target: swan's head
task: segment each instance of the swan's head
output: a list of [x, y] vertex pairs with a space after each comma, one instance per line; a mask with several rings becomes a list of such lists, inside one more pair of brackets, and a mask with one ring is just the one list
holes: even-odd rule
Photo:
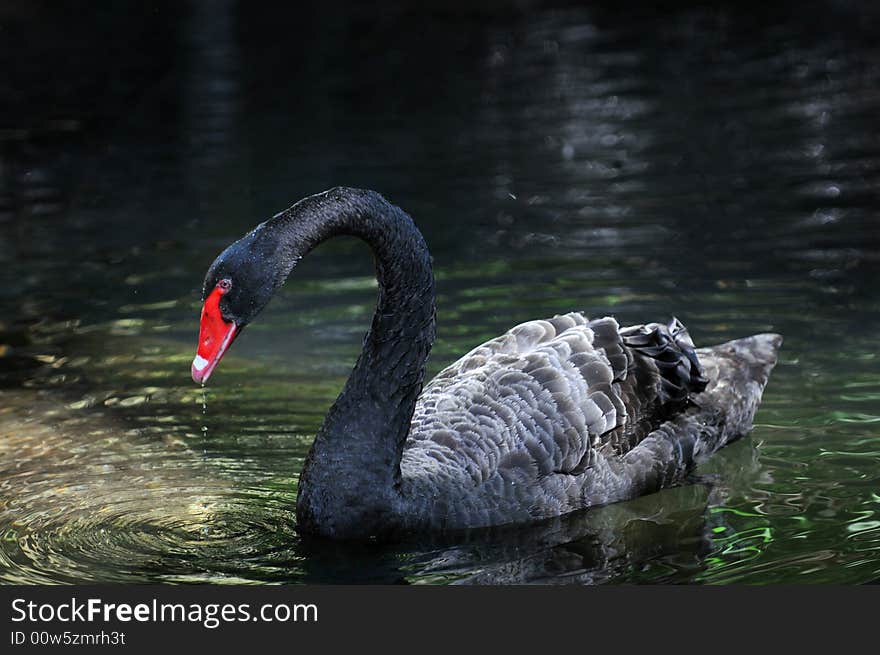
[[[199, 383], [206, 382], [222, 357], [242, 330], [265, 306], [290, 269], [281, 263], [277, 247], [260, 226], [222, 252], [210, 267], [205, 278], [202, 295], [203, 305], [201, 314], [198, 347], [191, 369], [193, 380]], [[284, 277], [279, 274], [280, 269], [286, 269]]]

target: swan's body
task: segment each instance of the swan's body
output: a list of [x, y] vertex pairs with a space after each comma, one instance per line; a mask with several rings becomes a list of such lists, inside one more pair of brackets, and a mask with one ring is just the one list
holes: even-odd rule
[[[775, 335], [762, 335], [698, 353], [715, 381], [707, 391], [679, 401], [663, 397], [663, 378], [655, 360], [640, 348], [627, 346], [627, 333], [648, 337], [652, 344], [669, 332], [665, 326], [638, 327], [621, 330], [612, 317], [588, 321], [581, 313], [571, 313], [548, 320], [527, 322], [472, 351], [432, 380], [416, 403], [411, 430], [401, 459], [403, 511], [410, 526], [428, 528], [486, 525], [546, 518], [643, 494], [680, 481], [693, 466], [733, 438], [748, 431], [779, 341]], [[758, 370], [746, 369], [748, 358], [759, 361]], [[667, 352], [680, 355], [672, 342]], [[692, 382], [686, 377], [680, 380], [685, 388]]]
[[380, 290], [378, 307], [355, 369], [316, 437], [300, 478], [297, 508], [298, 530], [334, 537], [365, 537], [397, 530], [436, 530], [479, 527], [546, 518], [647, 493], [678, 482], [698, 463], [725, 444], [748, 431], [781, 342], [779, 335], [759, 335], [696, 351], [680, 322], [621, 328], [613, 318], [589, 320], [580, 312], [525, 323], [478, 347], [442, 371], [421, 393], [427, 356], [434, 337], [434, 286], [427, 246], [409, 217], [374, 192], [339, 188], [306, 199], [260, 226], [223, 252], [206, 275], [201, 347], [193, 366], [194, 379], [204, 381], [238, 332], [259, 312], [299, 259], [322, 241], [339, 233], [360, 236], [374, 249]]

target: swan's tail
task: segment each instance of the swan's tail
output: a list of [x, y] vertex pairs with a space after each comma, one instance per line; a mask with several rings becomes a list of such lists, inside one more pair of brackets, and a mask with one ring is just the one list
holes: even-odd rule
[[781, 335], [769, 333], [756, 335], [696, 351], [709, 382], [703, 392], [691, 395], [692, 407], [662, 424], [622, 458], [620, 475], [632, 484], [621, 497], [629, 497], [679, 483], [690, 470], [720, 448], [749, 432], [765, 386], [776, 363], [778, 350], [782, 343]]
[[700, 419], [718, 427], [717, 434], [704, 444], [705, 456], [750, 431], [755, 414], [771, 372], [777, 362], [778, 352], [783, 340], [781, 334], [765, 333], [732, 341], [696, 351], [710, 381], [704, 391], [694, 397], [695, 404], [701, 408]]

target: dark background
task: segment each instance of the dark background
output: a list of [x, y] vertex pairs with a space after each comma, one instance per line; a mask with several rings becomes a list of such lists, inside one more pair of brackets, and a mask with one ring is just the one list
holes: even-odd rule
[[[880, 131], [880, 12], [870, 3], [420, 3], [250, 3], [218, 2], [91, 3], [23, 2], [0, 5], [0, 575], [5, 582], [863, 582], [879, 578], [880, 395], [875, 339], [880, 325]], [[700, 346], [773, 329], [787, 339], [751, 437], [720, 452], [701, 473], [700, 483], [564, 520], [541, 530], [446, 543], [316, 552], [298, 541], [292, 509], [300, 465], [316, 430], [355, 359], [376, 298], [370, 259], [363, 245], [339, 239], [316, 250], [231, 351], [203, 393], [189, 380], [204, 271], [224, 245], [303, 196], [337, 185], [373, 187], [411, 213], [430, 245], [437, 279], [439, 331], [428, 374], [520, 321], [576, 309], [633, 323], [681, 317]]]

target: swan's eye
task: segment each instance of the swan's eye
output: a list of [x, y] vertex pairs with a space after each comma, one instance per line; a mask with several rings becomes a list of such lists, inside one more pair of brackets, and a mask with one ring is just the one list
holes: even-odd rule
[[224, 293], [230, 290], [232, 286], [232, 283], [230, 279], [222, 279], [217, 283], [216, 288], [220, 289]]

